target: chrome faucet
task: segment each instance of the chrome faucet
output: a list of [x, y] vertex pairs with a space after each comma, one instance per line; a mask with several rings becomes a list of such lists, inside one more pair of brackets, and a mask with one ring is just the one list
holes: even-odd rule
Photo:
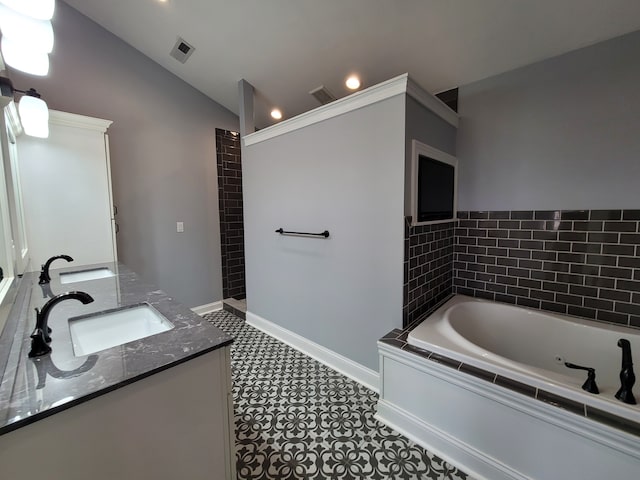
[[32, 339], [31, 344], [31, 349], [28, 355], [30, 358], [45, 355], [51, 352], [51, 348], [48, 344], [51, 340], [50, 334], [51, 330], [48, 326], [48, 317], [51, 310], [54, 306], [62, 301], [69, 299], [74, 299], [86, 304], [93, 302], [94, 300], [90, 295], [84, 292], [76, 291], [60, 294], [50, 299], [40, 310], [36, 307], [36, 326], [30, 337]]
[[632, 388], [635, 382], [635, 377], [633, 367], [630, 342], [626, 339], [619, 339], [617, 344], [622, 350], [622, 363], [620, 375], [621, 386], [615, 395], [616, 398], [627, 404], [636, 404], [635, 398], [632, 392]]
[[58, 259], [63, 259], [71, 263], [74, 259], [67, 255], [58, 255], [52, 257], [48, 259], [44, 265], [42, 265], [39, 280], [39, 284], [45, 284], [50, 282], [51, 280], [49, 273], [49, 269], [52, 262]]

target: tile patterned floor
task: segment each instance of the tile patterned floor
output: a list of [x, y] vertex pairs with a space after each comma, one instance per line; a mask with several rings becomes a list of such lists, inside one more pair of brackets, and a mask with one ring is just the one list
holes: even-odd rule
[[279, 341], [255, 329], [228, 312], [219, 311], [204, 315], [210, 322], [235, 338], [231, 351], [235, 410], [238, 479], [256, 480], [391, 479], [471, 480], [468, 476], [374, 419], [377, 394]]

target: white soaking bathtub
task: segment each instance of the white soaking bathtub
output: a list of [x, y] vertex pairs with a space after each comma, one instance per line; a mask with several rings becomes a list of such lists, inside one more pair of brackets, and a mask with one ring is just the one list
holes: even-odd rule
[[[640, 406], [623, 404], [614, 396], [620, 386], [619, 374], [621, 369], [622, 349], [616, 345], [620, 338], [629, 339], [633, 356], [640, 360], [640, 330], [478, 299], [457, 294], [410, 332], [407, 340], [410, 344], [550, 392], [575, 401], [591, 405], [640, 423]], [[595, 368], [599, 395], [590, 394], [581, 389], [588, 372], [566, 368], [565, 362]], [[633, 388], [640, 402], [640, 382]], [[637, 376], [640, 380], [640, 361]]]
[[[456, 295], [411, 331], [406, 339], [381, 339], [378, 343], [380, 358], [380, 395], [377, 418], [477, 478], [496, 479], [571, 479], [638, 478], [640, 470], [640, 406], [621, 403], [614, 396], [619, 387], [622, 351], [617, 342], [622, 338], [629, 340], [634, 358], [640, 359], [640, 330], [618, 326]], [[595, 368], [599, 395], [581, 389], [588, 372], [566, 368], [564, 362]], [[640, 403], [640, 360], [634, 394]]]

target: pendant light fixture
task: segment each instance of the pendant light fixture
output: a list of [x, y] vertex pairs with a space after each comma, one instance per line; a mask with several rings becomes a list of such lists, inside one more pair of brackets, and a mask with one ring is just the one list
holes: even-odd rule
[[26, 91], [14, 88], [11, 80], [6, 77], [0, 77], [0, 92], [3, 97], [9, 97], [9, 100], [13, 100], [16, 92], [21, 93], [22, 96], [18, 103], [18, 111], [21, 123], [25, 133], [30, 136], [42, 138], [47, 138], [49, 135], [49, 113], [47, 104], [36, 90], [32, 88]]
[[0, 0], [0, 3], [17, 12], [25, 16], [40, 20], [51, 20], [55, 9], [55, 0]]
[[5, 63], [16, 69], [29, 74], [39, 76], [47, 76], [49, 69], [49, 55], [45, 52], [35, 51], [28, 48], [23, 44], [14, 41], [4, 36], [0, 42], [0, 47]]
[[39, 94], [33, 88], [25, 92], [18, 105], [18, 110], [23, 128], [26, 135], [42, 138], [48, 138], [49, 134], [49, 113], [47, 103], [41, 99]]
[[50, 20], [41, 20], [20, 14], [4, 5], [0, 4], [0, 28], [3, 36], [17, 43], [23, 44], [26, 48], [42, 52], [49, 53], [53, 50], [54, 36], [52, 25]]
[[49, 68], [49, 56], [54, 46], [54, 35], [51, 20], [55, 6], [55, 0], [0, 0], [0, 29], [2, 33], [1, 51], [6, 64], [16, 69], [32, 75], [43, 76], [48, 74]]

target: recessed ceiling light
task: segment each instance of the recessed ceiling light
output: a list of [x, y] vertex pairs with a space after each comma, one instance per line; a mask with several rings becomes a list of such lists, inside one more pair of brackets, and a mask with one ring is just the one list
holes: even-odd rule
[[271, 117], [277, 120], [280, 120], [282, 117], [282, 112], [278, 109], [273, 109], [271, 112]]
[[357, 90], [361, 85], [360, 79], [356, 75], [352, 75], [347, 78], [345, 83], [347, 87], [351, 90]]

